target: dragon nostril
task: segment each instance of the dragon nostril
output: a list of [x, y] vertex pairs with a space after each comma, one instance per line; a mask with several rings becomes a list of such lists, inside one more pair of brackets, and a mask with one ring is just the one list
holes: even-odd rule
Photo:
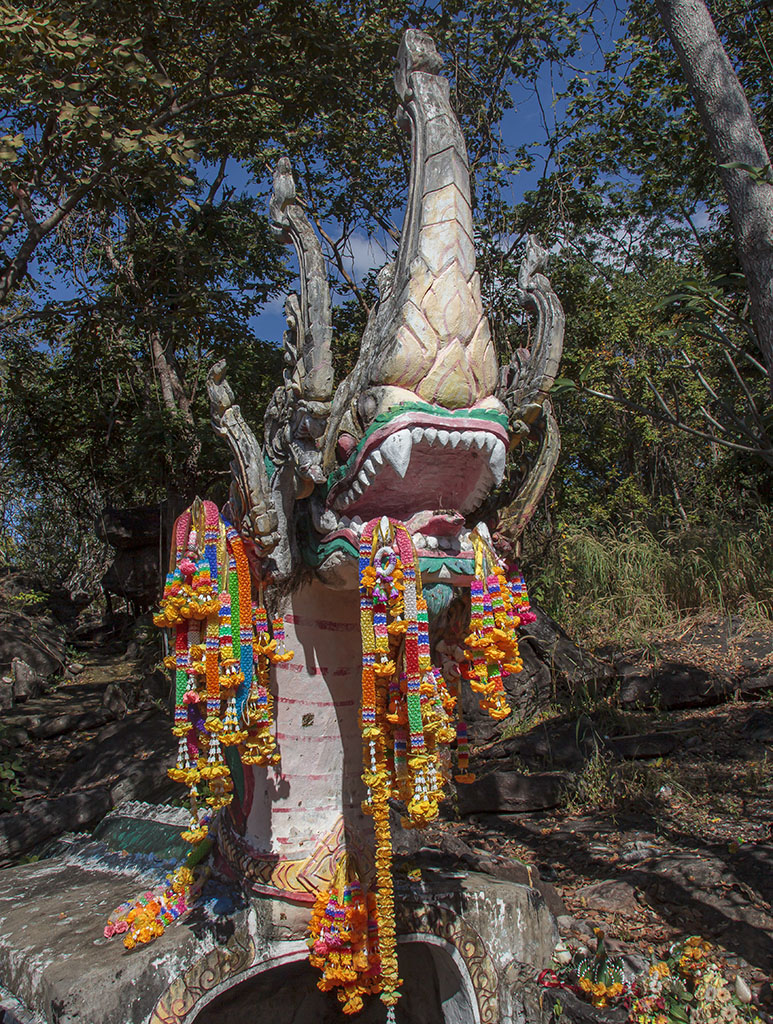
[[357, 442], [354, 436], [345, 432], [340, 434], [336, 443], [336, 456], [341, 465], [346, 462], [356, 446]]

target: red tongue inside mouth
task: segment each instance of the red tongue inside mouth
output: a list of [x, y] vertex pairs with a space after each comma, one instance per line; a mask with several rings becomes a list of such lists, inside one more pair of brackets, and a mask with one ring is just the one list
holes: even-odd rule
[[458, 512], [451, 510], [438, 512], [428, 511], [421, 511], [412, 516], [405, 524], [412, 534], [420, 533], [425, 536], [448, 537], [458, 537], [464, 525], [464, 517]]

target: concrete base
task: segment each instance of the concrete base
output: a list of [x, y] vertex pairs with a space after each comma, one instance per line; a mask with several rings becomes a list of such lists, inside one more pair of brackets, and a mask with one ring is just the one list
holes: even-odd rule
[[[87, 837], [75, 837], [61, 844], [56, 858], [0, 871], [0, 1023], [16, 1024], [211, 1024], [223, 1018], [234, 1024], [265, 1020], [278, 1024], [356, 1020], [370, 1024], [385, 1020], [385, 1008], [374, 998], [356, 1019], [341, 1014], [335, 996], [316, 990], [317, 973], [306, 962], [305, 926], [310, 911], [277, 899], [245, 896], [220, 882], [209, 882], [199, 903], [183, 923], [171, 927], [153, 944], [127, 953], [118, 937], [107, 941], [102, 934], [105, 918], [117, 904], [158, 883], [171, 866], [148, 853], [121, 853]], [[539, 893], [529, 888], [481, 876], [423, 868], [420, 882], [398, 876], [396, 887], [404, 996], [397, 1009], [397, 1019], [405, 1024], [495, 1024], [524, 1019], [524, 982], [549, 961], [556, 939], [555, 924]]]

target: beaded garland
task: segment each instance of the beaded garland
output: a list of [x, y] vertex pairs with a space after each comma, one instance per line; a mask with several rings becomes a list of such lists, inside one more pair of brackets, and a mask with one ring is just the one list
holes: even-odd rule
[[[503, 719], [511, 713], [504, 692], [502, 673], [513, 674], [520, 672], [523, 666], [518, 647], [517, 629], [526, 613], [523, 602], [514, 600], [514, 590], [492, 548], [478, 532], [474, 530], [472, 537], [475, 560], [475, 577], [471, 584], [471, 608], [470, 631], [465, 640], [465, 656], [468, 662], [462, 669], [462, 676], [468, 680], [473, 691], [479, 695], [480, 706], [494, 719]], [[516, 585], [521, 590], [522, 576]]]
[[[394, 1007], [400, 996], [396, 945], [389, 800], [396, 797], [406, 805], [405, 827], [422, 827], [437, 818], [444, 785], [451, 773], [448, 746], [457, 741], [457, 783], [471, 783], [466, 723], [454, 720], [460, 678], [467, 678], [487, 713], [498, 719], [510, 715], [501, 674], [521, 671], [516, 628], [531, 615], [522, 577], [506, 573], [487, 541], [474, 532], [475, 576], [471, 586], [471, 620], [463, 648], [446, 649], [443, 671], [431, 662], [427, 611], [415, 549], [406, 525], [386, 516], [368, 523], [362, 530], [359, 555], [362, 656], [362, 691], [360, 720], [363, 743], [363, 781], [367, 790], [362, 810], [374, 818], [375, 846], [375, 890], [359, 900], [357, 913], [346, 917], [346, 889], [339, 883], [319, 893], [310, 928], [311, 962], [324, 972], [318, 984], [324, 990], [336, 988], [346, 1014], [359, 1011], [364, 992], [378, 993], [388, 1008], [387, 1021], [394, 1021]], [[363, 900], [372, 899], [376, 915], [366, 932]], [[378, 935], [378, 949], [363, 956], [368, 934]], [[353, 871], [345, 857], [347, 874], [350, 879]]]
[[290, 660], [294, 653], [286, 651], [284, 645], [284, 625], [281, 617], [273, 620], [274, 636], [269, 632], [267, 611], [262, 603], [262, 590], [260, 604], [253, 604], [251, 612], [255, 638], [255, 672], [243, 713], [246, 733], [241, 753], [242, 763], [251, 765], [279, 763], [279, 756], [273, 731], [272, 698], [269, 688], [269, 674], [270, 664]]
[[159, 614], [153, 618], [157, 626], [175, 629], [175, 651], [164, 663], [175, 671], [175, 708], [173, 734], [178, 737], [178, 757], [168, 776], [187, 786], [191, 817], [189, 828], [180, 835], [194, 846], [184, 863], [167, 879], [169, 883], [141, 896], [135, 903], [124, 904], [110, 915], [105, 935], [124, 934], [124, 944], [130, 949], [163, 933], [164, 927], [186, 912], [204, 876], [193, 869], [205, 859], [213, 844], [209, 833], [213, 814], [233, 801], [233, 784], [223, 748], [236, 748], [244, 764], [276, 763], [279, 759], [274, 735], [269, 679], [270, 663], [290, 660], [294, 655], [284, 647], [284, 626], [281, 617], [274, 618], [272, 638], [265, 607], [253, 604], [251, 574], [243, 540], [212, 502], [195, 502], [175, 523], [171, 563]]
[[[394, 1021], [394, 1007], [400, 996], [396, 944], [389, 799], [398, 798], [406, 806], [405, 827], [422, 827], [435, 819], [451, 769], [449, 745], [457, 741], [457, 783], [471, 782], [466, 723], [455, 719], [460, 679], [465, 677], [492, 718], [509, 715], [501, 674], [521, 671], [516, 629], [523, 622], [534, 621], [522, 575], [500, 563], [487, 540], [474, 531], [475, 575], [471, 585], [471, 623], [463, 644], [445, 652], [442, 671], [431, 660], [427, 606], [411, 536], [404, 523], [382, 516], [363, 528], [360, 550], [362, 693], [360, 716], [363, 744], [364, 811], [374, 817], [375, 881], [369, 892], [348, 855], [341, 857], [332, 886], [318, 893], [310, 926], [310, 962], [322, 970], [319, 988], [336, 991], [346, 1014], [361, 1010], [363, 995], [378, 993], [387, 1007], [387, 1021]], [[157, 624], [175, 630], [175, 651], [165, 662], [175, 671], [176, 706], [173, 732], [179, 739], [177, 763], [168, 775], [189, 787], [191, 827], [182, 834], [194, 847], [182, 865], [161, 886], [116, 909], [107, 921], [105, 936], [122, 934], [127, 948], [151, 941], [188, 910], [207, 874], [201, 866], [212, 846], [211, 815], [232, 801], [233, 786], [222, 748], [234, 747], [245, 764], [278, 763], [269, 678], [271, 664], [290, 660], [281, 616], [269, 621], [260, 586], [257, 602], [253, 601], [250, 569], [242, 539], [211, 502], [197, 502], [176, 522], [172, 561]]]

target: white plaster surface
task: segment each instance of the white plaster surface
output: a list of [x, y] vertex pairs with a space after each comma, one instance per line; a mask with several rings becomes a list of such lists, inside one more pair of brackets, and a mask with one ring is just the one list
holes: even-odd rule
[[358, 831], [371, 826], [359, 807], [365, 794], [360, 777], [362, 766], [362, 745], [359, 721], [361, 682], [361, 650], [358, 591], [334, 591], [315, 580], [296, 591], [283, 609], [288, 649], [296, 652], [292, 662], [276, 665], [274, 686], [277, 738], [282, 761], [278, 769], [253, 768], [255, 789], [247, 821], [247, 840], [255, 849], [276, 854], [287, 860], [309, 856], [319, 841], [334, 830], [342, 815], [348, 829]]

